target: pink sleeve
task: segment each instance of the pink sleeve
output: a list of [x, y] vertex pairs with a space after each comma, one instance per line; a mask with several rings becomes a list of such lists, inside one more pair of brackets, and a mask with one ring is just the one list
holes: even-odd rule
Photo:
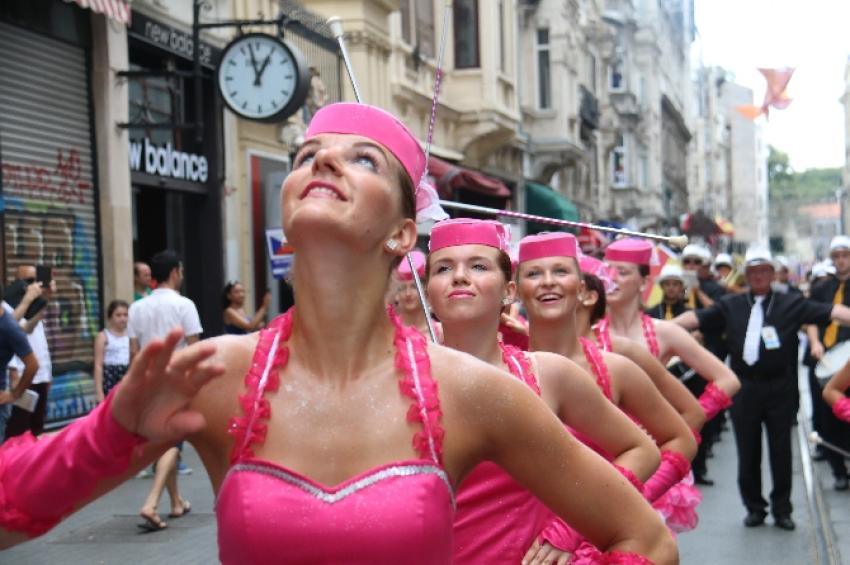
[[706, 421], [708, 421], [715, 417], [719, 412], [731, 406], [732, 402], [731, 398], [723, 391], [710, 381], [704, 390], [698, 401], [705, 413]]
[[839, 419], [845, 422], [850, 422], [850, 398], [846, 397], [841, 397], [832, 407], [833, 414]]
[[645, 483], [643, 493], [646, 499], [650, 502], [654, 502], [666, 492], [671, 487], [680, 481], [687, 475], [690, 470], [690, 463], [679, 453], [666, 450], [662, 452], [661, 462], [657, 470]]
[[0, 447], [0, 527], [8, 531], [18, 531], [34, 537], [45, 533], [73, 511], [77, 505], [91, 496], [100, 480], [117, 475], [127, 470], [134, 450], [147, 440], [124, 429], [111, 415], [111, 401], [114, 392], [87, 416], [78, 420], [58, 434], [37, 439], [30, 434], [11, 439]]

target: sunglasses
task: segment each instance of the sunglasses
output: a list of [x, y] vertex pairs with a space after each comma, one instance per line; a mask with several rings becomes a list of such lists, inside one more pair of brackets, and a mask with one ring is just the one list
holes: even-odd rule
[[692, 264], [701, 265], [702, 263], [703, 262], [699, 259], [693, 258], [686, 258], [682, 260], [683, 265], [688, 265]]

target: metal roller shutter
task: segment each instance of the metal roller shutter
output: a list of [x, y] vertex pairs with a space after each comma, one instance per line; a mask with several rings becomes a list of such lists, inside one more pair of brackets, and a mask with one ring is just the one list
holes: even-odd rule
[[97, 214], [86, 53], [83, 49], [0, 22], [0, 129], [0, 159], [2, 169], [5, 269], [5, 281], [13, 280], [17, 266], [24, 263], [50, 265], [58, 288], [44, 323], [52, 358], [54, 382], [48, 407], [48, 420], [64, 420], [89, 411], [93, 386], [91, 371], [94, 340], [101, 316]]

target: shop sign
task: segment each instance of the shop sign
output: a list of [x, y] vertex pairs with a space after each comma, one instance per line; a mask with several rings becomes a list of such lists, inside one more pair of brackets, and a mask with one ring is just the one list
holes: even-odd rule
[[152, 175], [163, 177], [202, 183], [206, 182], [208, 178], [208, 162], [205, 156], [174, 150], [170, 142], [163, 147], [156, 147], [147, 137], [140, 141], [130, 141], [129, 158], [131, 171], [142, 172]]
[[291, 269], [294, 258], [294, 248], [288, 244], [282, 228], [266, 229], [266, 236], [267, 246], [272, 274], [275, 279], [283, 279], [288, 275]]
[[[194, 44], [191, 34], [150, 18], [134, 11], [130, 33], [141, 38], [153, 45], [189, 60], [193, 60]], [[212, 67], [219, 51], [207, 43], [200, 42], [199, 49], [199, 56], [201, 64], [208, 67]]]

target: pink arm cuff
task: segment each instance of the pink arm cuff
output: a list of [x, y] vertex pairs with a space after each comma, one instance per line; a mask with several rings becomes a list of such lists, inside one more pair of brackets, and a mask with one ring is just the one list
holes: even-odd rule
[[845, 422], [850, 422], [850, 398], [846, 397], [841, 397], [832, 407], [833, 414], [839, 419]]
[[680, 453], [669, 451], [663, 451], [659, 467], [653, 475], [646, 481], [643, 492], [646, 499], [650, 502], [654, 502], [666, 492], [671, 487], [680, 481], [687, 475], [690, 470], [690, 464]]
[[602, 553], [594, 546], [588, 542], [584, 542], [581, 546], [574, 554], [571, 560], [569, 561], [570, 565], [653, 565], [652, 561], [641, 555], [634, 553], [619, 551], [615, 551]]
[[732, 399], [712, 382], [709, 382], [704, 391], [698, 400], [705, 413], [706, 421], [708, 421], [715, 417], [718, 413], [732, 405]]
[[8, 531], [17, 531], [35, 537], [46, 532], [74, 510], [76, 506], [91, 496], [100, 480], [127, 471], [133, 451], [147, 440], [124, 429], [111, 415], [111, 394], [87, 416], [78, 420], [58, 434], [38, 439], [29, 434], [8, 440], [0, 449], [0, 527]]
[[572, 553], [580, 546], [584, 538], [575, 530], [558, 517], [554, 517], [541, 533], [540, 536], [541, 540], [562, 551]]

